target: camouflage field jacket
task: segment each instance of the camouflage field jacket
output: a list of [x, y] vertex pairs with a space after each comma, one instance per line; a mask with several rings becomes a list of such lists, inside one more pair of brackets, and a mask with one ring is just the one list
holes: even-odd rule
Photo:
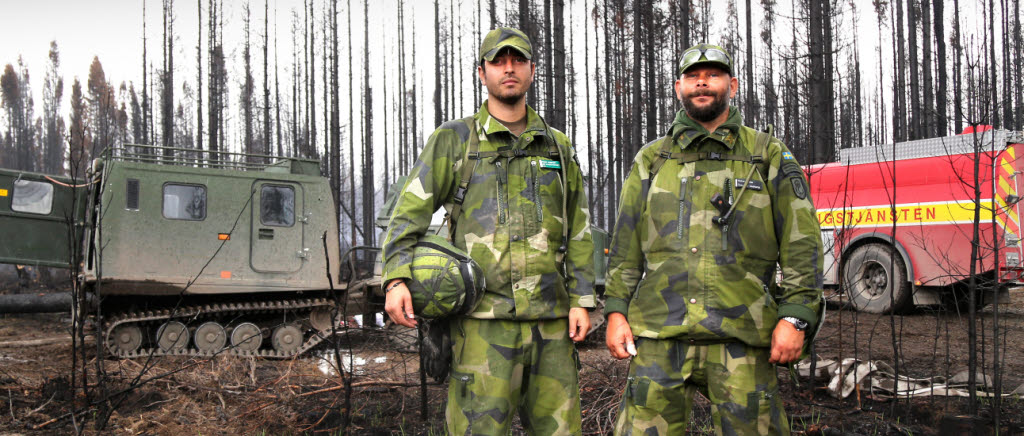
[[[467, 251], [485, 272], [486, 294], [470, 317], [484, 319], [540, 320], [566, 317], [571, 307], [594, 308], [593, 244], [590, 231], [588, 204], [579, 167], [568, 138], [557, 130], [549, 128], [529, 106], [526, 130], [517, 138], [489, 114], [486, 101], [473, 117], [478, 135], [480, 153], [501, 152], [509, 156], [492, 156], [479, 158], [455, 228], [454, 245]], [[462, 166], [473, 128], [464, 119], [444, 123], [433, 133], [413, 167], [393, 211], [383, 247], [384, 283], [395, 278], [409, 278], [413, 247], [420, 235], [427, 230], [432, 215], [440, 206], [451, 211], [453, 195], [461, 179]], [[567, 216], [563, 216], [561, 162], [555, 151], [556, 144], [561, 148], [567, 169]], [[562, 222], [569, 224], [564, 266], [556, 261], [562, 241]], [[545, 151], [549, 156], [516, 156], [515, 150]]]
[[[773, 329], [780, 317], [793, 316], [815, 325], [821, 298], [823, 258], [819, 226], [802, 169], [782, 142], [772, 138], [742, 197], [739, 192], [753, 164], [739, 160], [714, 160], [715, 155], [749, 156], [754, 154], [756, 131], [744, 126], [736, 108], [730, 108], [729, 119], [714, 132], [709, 132], [680, 110], [668, 136], [646, 145], [636, 155], [630, 173], [623, 186], [612, 243], [606, 287], [606, 313], [619, 312], [625, 314], [635, 336], [653, 338], [673, 338], [707, 342], [741, 341], [753, 346], [770, 346]], [[680, 164], [685, 159], [666, 159], [652, 181], [650, 171], [666, 140], [671, 141], [672, 153], [705, 152], [708, 158]], [[713, 218], [723, 215], [710, 201], [717, 193], [737, 203], [726, 225], [714, 223]], [[776, 285], [776, 264], [781, 265], [782, 281]]]

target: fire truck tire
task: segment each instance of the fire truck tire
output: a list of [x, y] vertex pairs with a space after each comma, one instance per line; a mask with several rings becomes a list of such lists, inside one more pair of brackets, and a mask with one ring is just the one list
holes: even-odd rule
[[907, 279], [906, 267], [901, 257], [889, 244], [870, 243], [855, 248], [847, 258], [843, 270], [844, 283], [852, 306], [859, 311], [883, 314], [898, 313], [912, 306], [912, 292], [910, 283]]

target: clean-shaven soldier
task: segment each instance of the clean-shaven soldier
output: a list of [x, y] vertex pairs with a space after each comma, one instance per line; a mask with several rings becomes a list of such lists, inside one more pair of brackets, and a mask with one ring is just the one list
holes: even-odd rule
[[[730, 55], [720, 47], [701, 43], [683, 52], [674, 91], [684, 105], [665, 136], [640, 149], [622, 189], [606, 284], [607, 346], [615, 358], [632, 357], [627, 386], [614, 432], [623, 435], [677, 435], [685, 433], [695, 391], [701, 391], [710, 401], [717, 435], [789, 434], [789, 427], [779, 394], [775, 364], [793, 362], [800, 357], [808, 327], [817, 325], [822, 285], [822, 246], [819, 227], [803, 171], [786, 146], [777, 139], [744, 126], [736, 108], [728, 105], [738, 88]], [[776, 285], [776, 264], [782, 266], [782, 281]]]
[[[481, 43], [477, 73], [489, 96], [474, 116], [444, 123], [433, 133], [412, 170], [394, 209], [383, 250], [385, 268], [386, 310], [393, 321], [406, 326], [415, 326], [409, 291], [403, 281], [409, 279], [414, 243], [427, 230], [432, 213], [443, 206], [454, 216], [453, 245], [466, 251], [485, 270], [486, 290], [479, 305], [468, 315], [451, 321], [452, 361], [445, 421], [449, 434], [508, 434], [514, 412], [518, 412], [524, 426], [532, 434], [580, 434], [581, 422], [578, 386], [578, 359], [573, 342], [583, 340], [590, 326], [588, 310], [594, 307], [591, 233], [582, 176], [570, 142], [564, 134], [550, 127], [524, 100], [535, 73], [534, 52], [529, 38], [517, 29], [501, 28], [490, 31]], [[471, 177], [462, 178], [464, 166], [471, 165]]]

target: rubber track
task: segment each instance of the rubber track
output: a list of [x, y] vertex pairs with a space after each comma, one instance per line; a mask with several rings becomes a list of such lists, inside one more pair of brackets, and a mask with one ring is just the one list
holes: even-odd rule
[[114, 328], [128, 323], [155, 322], [173, 320], [186, 321], [190, 318], [198, 317], [218, 319], [225, 315], [249, 313], [272, 312], [299, 309], [311, 309], [321, 306], [333, 307], [333, 301], [323, 298], [315, 299], [287, 300], [265, 302], [216, 304], [178, 308], [172, 311], [171, 309], [121, 313], [105, 323], [104, 336], [104, 349], [114, 357], [125, 359], [153, 356], [182, 356], [211, 357], [219, 355], [242, 356], [252, 356], [277, 359], [293, 358], [302, 354], [322, 342], [326, 335], [320, 332], [314, 332], [295, 352], [285, 353], [270, 349], [258, 350], [254, 353], [245, 351], [237, 350], [228, 343], [223, 349], [217, 352], [202, 352], [191, 346], [185, 350], [165, 352], [158, 347], [148, 348], [141, 347], [133, 352], [113, 353], [106, 345], [106, 338], [109, 338]]

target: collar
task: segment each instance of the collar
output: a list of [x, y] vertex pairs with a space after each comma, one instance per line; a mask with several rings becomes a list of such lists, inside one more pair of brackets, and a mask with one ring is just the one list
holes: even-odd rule
[[678, 141], [681, 149], [685, 149], [692, 144], [698, 144], [708, 139], [721, 143], [729, 150], [733, 149], [743, 123], [742, 117], [736, 107], [730, 106], [728, 118], [715, 132], [708, 132], [703, 126], [693, 119], [682, 109], [678, 111], [668, 134], [672, 139]]
[[[484, 100], [479, 110], [474, 116], [486, 135], [491, 135], [500, 132], [505, 132], [511, 136], [511, 131], [495, 118], [491, 116], [488, 110], [488, 101]], [[531, 133], [535, 136], [540, 135], [546, 135], [546, 124], [539, 115], [528, 105], [526, 106], [527, 118], [527, 124], [526, 128], [521, 136]]]

